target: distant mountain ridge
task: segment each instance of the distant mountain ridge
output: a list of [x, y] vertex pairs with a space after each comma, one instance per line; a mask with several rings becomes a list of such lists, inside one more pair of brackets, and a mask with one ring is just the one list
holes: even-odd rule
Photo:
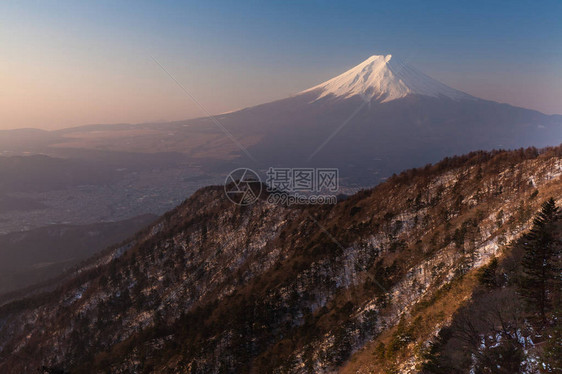
[[57, 276], [105, 248], [126, 239], [143, 227], [154, 221], [158, 216], [148, 214], [117, 222], [109, 222], [86, 225], [52, 225], [31, 230], [0, 235], [0, 295], [21, 289]]

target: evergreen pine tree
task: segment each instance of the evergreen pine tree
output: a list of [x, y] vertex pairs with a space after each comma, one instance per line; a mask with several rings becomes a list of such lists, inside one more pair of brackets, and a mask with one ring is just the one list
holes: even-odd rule
[[493, 258], [491, 262], [487, 266], [483, 267], [478, 275], [478, 279], [481, 284], [489, 288], [493, 288], [496, 287], [496, 273], [498, 266], [498, 262], [497, 258]]
[[526, 298], [530, 305], [536, 309], [543, 323], [547, 322], [546, 311], [549, 306], [549, 297], [548, 292], [549, 284], [556, 277], [554, 263], [555, 247], [555, 241], [553, 237], [553, 224], [558, 218], [558, 209], [555, 204], [554, 199], [550, 197], [542, 206], [541, 210], [533, 221], [533, 227], [529, 233], [524, 235], [520, 243], [523, 247], [525, 251], [522, 263], [523, 273], [520, 284], [521, 294]]

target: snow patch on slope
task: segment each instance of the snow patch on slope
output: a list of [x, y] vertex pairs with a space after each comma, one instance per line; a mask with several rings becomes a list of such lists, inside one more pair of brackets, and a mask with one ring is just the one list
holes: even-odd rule
[[317, 99], [331, 95], [337, 97], [348, 98], [359, 94], [366, 100], [373, 100], [381, 102], [386, 102], [405, 97], [410, 94], [415, 94], [436, 97], [444, 96], [456, 100], [474, 98], [463, 92], [453, 89], [405, 64], [393, 59], [391, 55], [374, 55], [355, 67], [332, 79], [302, 92], [306, 93], [319, 90], [320, 94]]

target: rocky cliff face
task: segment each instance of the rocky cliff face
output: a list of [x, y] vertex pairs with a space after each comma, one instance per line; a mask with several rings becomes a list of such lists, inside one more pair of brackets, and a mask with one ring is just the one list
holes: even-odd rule
[[[228, 202], [221, 186], [202, 189], [135, 237], [89, 262], [51, 292], [6, 304], [0, 310], [0, 371], [8, 373], [34, 372], [42, 366], [73, 372], [257, 372], [332, 372], [352, 362], [373, 340], [411, 317], [423, 302], [442, 292], [467, 274], [484, 265], [508, 243], [528, 228], [530, 218], [546, 197], [562, 198], [562, 148], [555, 148], [539, 152], [534, 149], [509, 152], [477, 153], [445, 160], [434, 166], [407, 171], [372, 189], [361, 192], [333, 206], [284, 207], [261, 201], [244, 208]], [[429, 341], [450, 318], [451, 309], [432, 319], [426, 337]], [[400, 362], [402, 372], [415, 371], [417, 357], [410, 356]]]

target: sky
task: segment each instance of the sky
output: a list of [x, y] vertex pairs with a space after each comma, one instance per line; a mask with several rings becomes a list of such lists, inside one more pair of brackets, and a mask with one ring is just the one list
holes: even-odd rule
[[55, 129], [97, 123], [135, 123], [176, 120], [204, 116], [205, 112], [162, 70], [161, 65], [209, 112], [217, 114], [283, 98], [320, 83], [353, 67], [374, 54], [391, 54], [448, 85], [478, 97], [538, 110], [548, 114], [562, 113], [562, 1], [328, 1], [88, 1], [22, 1], [0, 1], [0, 129], [24, 128]]

